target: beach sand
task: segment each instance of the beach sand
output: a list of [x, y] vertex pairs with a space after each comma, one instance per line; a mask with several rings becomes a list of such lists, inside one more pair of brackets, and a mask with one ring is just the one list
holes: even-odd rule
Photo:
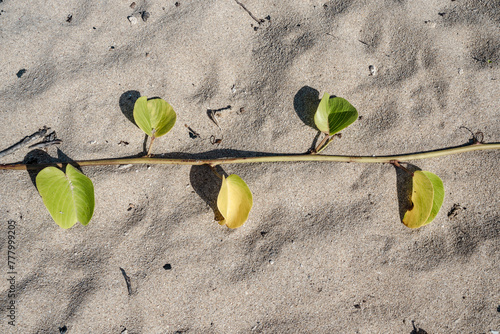
[[[413, 231], [402, 224], [398, 193], [404, 173], [389, 164], [324, 163], [267, 163], [222, 165], [221, 173], [241, 175], [252, 191], [255, 202], [246, 225], [233, 231], [214, 222], [214, 211], [220, 180], [205, 166], [106, 166], [81, 168], [95, 185], [96, 207], [90, 224], [65, 230], [54, 224], [33, 183], [34, 174], [23, 171], [0, 171], [0, 333], [489, 333], [500, 330], [500, 278], [499, 151], [484, 151], [408, 162], [415, 167], [438, 174], [445, 184], [445, 200], [433, 223]], [[473, 138], [470, 132], [483, 132], [485, 142], [500, 142], [500, 3], [495, 0], [405, 0], [263, 1], [250, 0], [160, 1], [94, 1], [0, 1], [0, 151], [47, 125], [63, 143], [35, 152], [24, 149], [0, 159], [0, 164], [21, 161], [79, 160], [135, 156], [144, 151], [145, 134], [131, 121], [133, 102], [140, 96], [158, 96], [170, 102], [178, 116], [174, 129], [155, 141], [153, 153], [173, 157], [216, 158], [307, 152], [318, 132], [312, 121], [313, 110], [324, 92], [345, 98], [357, 108], [360, 117], [322, 153], [334, 155], [386, 155], [426, 151], [465, 144]], [[10, 225], [15, 225], [15, 275], [7, 265]], [[9, 304], [14, 301], [15, 326], [9, 325]], [[218, 110], [218, 127], [208, 116], [209, 110]], [[12, 276], [15, 294], [9, 297]], [[223, 140], [212, 145], [211, 137]]]

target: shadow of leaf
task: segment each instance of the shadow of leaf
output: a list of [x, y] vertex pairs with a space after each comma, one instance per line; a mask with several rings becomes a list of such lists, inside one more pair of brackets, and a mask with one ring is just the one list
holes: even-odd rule
[[316, 130], [318, 130], [314, 122], [314, 115], [320, 102], [319, 93], [317, 90], [312, 88], [308, 86], [304, 86], [298, 91], [294, 97], [294, 109], [298, 116], [302, 121], [302, 122]]
[[[412, 176], [400, 168], [394, 166], [396, 171], [397, 183], [397, 192], [399, 209], [400, 221], [402, 222], [404, 216], [407, 210], [409, 210], [412, 206], [411, 198], [412, 194], [413, 186], [413, 180]], [[410, 172], [414, 172], [421, 169], [416, 166], [410, 164], [406, 164], [406, 167]]]
[[[39, 149], [35, 149], [27, 153], [24, 158], [23, 161], [24, 164], [56, 164], [60, 160], [55, 158], [54, 158], [44, 151]], [[41, 166], [38, 168], [33, 168], [27, 170], [32, 183], [36, 187], [36, 175], [46, 166]]]
[[126, 117], [127, 119], [137, 126], [134, 119], [133, 115], [133, 111], [136, 100], [141, 96], [140, 92], [139, 92], [135, 90], [131, 90], [124, 92], [120, 97], [119, 101], [119, 105], [122, 112]]
[[[208, 165], [194, 165], [190, 171], [190, 181], [193, 188], [196, 192], [214, 212], [214, 220], [221, 221], [223, 217], [217, 206], [217, 199], [222, 183], [222, 181], [213, 173]], [[216, 171], [221, 175], [228, 176], [220, 166], [216, 166]]]
[[44, 151], [39, 149], [33, 150], [27, 153], [23, 160], [23, 164], [31, 164], [35, 165], [40, 164], [45, 164], [41, 166], [34, 166], [28, 169], [28, 173], [32, 183], [36, 187], [36, 177], [40, 171], [47, 167], [47, 165], [52, 165], [60, 169], [65, 173], [65, 167], [61, 168], [55, 164], [61, 163], [65, 164], [70, 163], [76, 168], [83, 174], [84, 174], [79, 165], [72, 159], [65, 154], [58, 148], [57, 151], [57, 158], [52, 157], [48, 153]]

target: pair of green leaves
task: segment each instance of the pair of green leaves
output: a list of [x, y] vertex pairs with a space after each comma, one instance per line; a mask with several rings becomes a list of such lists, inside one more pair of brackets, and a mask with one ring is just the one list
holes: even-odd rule
[[72, 227], [77, 221], [83, 225], [87, 225], [92, 217], [95, 203], [94, 198], [94, 189], [92, 181], [68, 163], [66, 169], [66, 173], [55, 167], [46, 167], [36, 176], [36, 185], [45, 205], [55, 222], [61, 227], [66, 229]]
[[316, 112], [314, 116], [314, 120], [317, 127], [320, 131], [331, 136], [345, 128], [358, 119], [358, 111], [345, 99], [338, 97], [331, 98], [328, 93], [325, 92], [319, 104]]
[[[94, 193], [94, 189], [92, 181], [72, 166], [68, 164], [66, 168], [66, 173], [55, 167], [47, 167], [40, 172], [36, 178], [36, 185], [44, 203], [55, 222], [61, 227], [66, 229], [72, 227], [77, 221], [83, 225], [87, 225], [92, 217], [95, 204]], [[158, 98], [148, 100], [147, 97], [140, 97], [135, 104], [133, 113], [135, 122], [143, 131], [154, 139], [163, 135], [170, 131], [174, 125], [176, 120], [176, 114], [170, 104], [163, 100]]]
[[149, 99], [144, 96], [137, 99], [135, 103], [133, 113], [134, 119], [138, 127], [144, 131], [148, 135], [153, 138], [157, 138], [169, 132], [175, 124], [176, 120], [176, 114], [171, 105], [162, 99], [158, 98]]
[[436, 175], [427, 171], [416, 171], [413, 173], [412, 182], [413, 186], [411, 200], [412, 206], [405, 214], [403, 218], [403, 223], [410, 228], [417, 228], [429, 224], [435, 218], [439, 211], [444, 200], [444, 186], [442, 180]]
[[[48, 167], [44, 169], [37, 175], [36, 180], [37, 187], [45, 205], [55, 222], [61, 227], [67, 229], [73, 226], [77, 221], [83, 225], [87, 225], [92, 217], [95, 205], [94, 194], [94, 188], [91, 180], [69, 164], [66, 166], [66, 173], [55, 167]], [[232, 229], [242, 226], [245, 222], [253, 205], [253, 196], [247, 184], [237, 175], [234, 174], [223, 178], [222, 184], [217, 201], [217, 205], [224, 218], [219, 224], [225, 224]]]

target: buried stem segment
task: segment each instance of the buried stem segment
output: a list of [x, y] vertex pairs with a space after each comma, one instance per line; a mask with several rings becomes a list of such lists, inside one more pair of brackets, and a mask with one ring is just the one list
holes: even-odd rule
[[[221, 158], [213, 159], [193, 159], [144, 157], [107, 159], [74, 161], [74, 164], [81, 167], [88, 166], [113, 165], [136, 164], [166, 164], [189, 165], [202, 165], [206, 164], [213, 167], [218, 165], [227, 164], [254, 163], [277, 162], [298, 162], [302, 161], [329, 162], [346, 162], [369, 163], [394, 163], [394, 161], [405, 161], [431, 158], [456, 154], [479, 150], [500, 149], [500, 143], [476, 143], [470, 145], [454, 147], [431, 151], [398, 155], [384, 156], [344, 156], [309, 154], [283, 155], [274, 155], [250, 157]], [[66, 163], [38, 164], [28, 164], [17, 163], [13, 164], [0, 164], [0, 170], [17, 170], [38, 169], [44, 166], [61, 166]]]

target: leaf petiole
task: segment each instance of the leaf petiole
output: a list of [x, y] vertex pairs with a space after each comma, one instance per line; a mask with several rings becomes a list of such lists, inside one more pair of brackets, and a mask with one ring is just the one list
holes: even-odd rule
[[341, 138], [341, 134], [339, 133], [336, 134], [331, 136], [328, 136], [328, 134], [322, 142], [325, 141], [326, 138], [328, 138], [322, 147], [321, 148], [318, 144], [318, 149], [317, 147], [315, 151], [317, 155], [318, 154], [324, 150], [333, 140], [336, 136], [337, 137]]
[[209, 164], [208, 166], [210, 167], [212, 171], [219, 179], [223, 180], [223, 177], [216, 171], [215, 167]]
[[151, 156], [150, 151], [151, 153], [152, 146], [154, 141], [156, 137], [154, 135], [154, 129], [153, 132], [153, 136], [152, 134], [151, 138], [147, 154], [146, 156], [149, 157]]
[[411, 176], [413, 177], [414, 175], [414, 173], [413, 173], [399, 163], [400, 162], [396, 160], [392, 160], [390, 163], [396, 167], [401, 169], [407, 173]]

